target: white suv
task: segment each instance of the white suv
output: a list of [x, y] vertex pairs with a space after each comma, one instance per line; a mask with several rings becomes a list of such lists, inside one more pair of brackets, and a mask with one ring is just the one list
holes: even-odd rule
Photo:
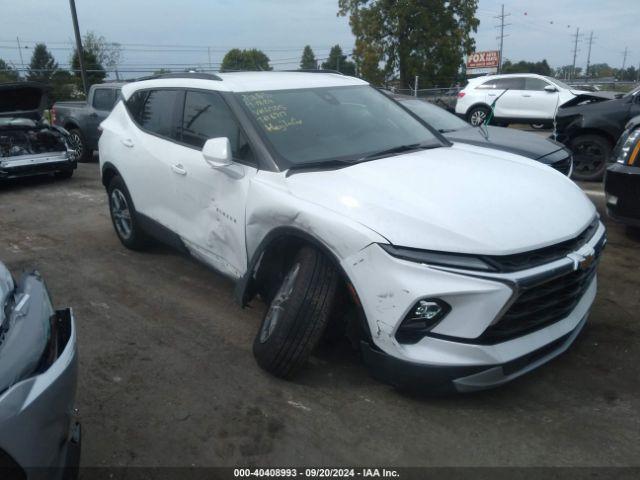
[[579, 95], [591, 93], [577, 90], [554, 78], [533, 74], [507, 74], [486, 76], [470, 79], [466, 87], [459, 92], [455, 109], [456, 113], [474, 126], [478, 126], [484, 122], [489, 115], [493, 102], [497, 100], [493, 117], [496, 123], [504, 125], [511, 123], [530, 123], [536, 125], [551, 126], [558, 107]]
[[534, 368], [564, 351], [581, 331], [596, 293], [596, 264], [606, 236], [592, 203], [574, 183], [549, 167], [515, 155], [468, 145], [454, 145], [390, 98], [359, 79], [328, 73], [255, 72], [249, 73], [170, 75], [129, 84], [122, 88], [122, 99], [102, 125], [103, 133], [99, 143], [101, 169], [115, 231], [126, 248], [142, 249], [152, 236], [187, 249], [194, 256], [236, 281], [236, 297], [243, 306], [258, 294], [269, 306], [254, 342], [254, 353], [261, 367], [282, 378], [292, 375], [305, 361], [327, 329], [346, 321], [346, 329], [375, 375], [397, 385], [466, 391], [499, 385]]

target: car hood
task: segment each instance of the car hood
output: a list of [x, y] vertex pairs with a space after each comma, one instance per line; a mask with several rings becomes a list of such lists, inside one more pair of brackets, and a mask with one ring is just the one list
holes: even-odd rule
[[524, 156], [536, 160], [540, 159], [557, 151], [563, 149], [562, 145], [550, 139], [542, 137], [533, 133], [521, 131], [515, 129], [491, 126], [481, 127], [470, 127], [443, 134], [450, 140], [454, 142], [460, 142], [499, 150]]
[[588, 226], [595, 214], [595, 207], [578, 187], [564, 176], [548, 167], [523, 157], [469, 145], [457, 144], [451, 147], [444, 147], [385, 158], [330, 171], [301, 171], [289, 174], [286, 181], [292, 194], [300, 199], [317, 204], [366, 226], [385, 238], [393, 245], [440, 251], [494, 255], [506, 255], [540, 248], [572, 238]]
[[582, 104], [598, 103], [599, 102], [611, 100], [618, 98], [615, 92], [594, 92], [575, 90], [570, 91], [574, 96], [570, 99], [559, 106], [560, 108], [564, 108]]
[[23, 118], [28, 118], [36, 120], [40, 119], [47, 102], [47, 96], [48, 88], [44, 85], [34, 82], [18, 82], [12, 83], [0, 84], [0, 117]]

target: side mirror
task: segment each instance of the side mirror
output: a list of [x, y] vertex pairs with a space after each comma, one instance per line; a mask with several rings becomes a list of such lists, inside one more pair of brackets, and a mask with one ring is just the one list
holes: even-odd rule
[[227, 137], [220, 137], [218, 138], [214, 138], [207, 140], [203, 147], [202, 152], [205, 161], [213, 168], [219, 168], [233, 164], [231, 144]]
[[551, 85], [548, 85], [544, 87], [544, 90], [549, 93], [553, 93], [558, 91], [558, 90], [555, 86]]

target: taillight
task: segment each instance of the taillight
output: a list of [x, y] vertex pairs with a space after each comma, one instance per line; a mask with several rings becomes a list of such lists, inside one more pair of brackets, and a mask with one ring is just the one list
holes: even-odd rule
[[459, 98], [463, 98], [465, 96], [465, 92], [463, 91], [462, 91], [458, 93], [457, 97]]
[[55, 124], [56, 122], [56, 113], [55, 108], [51, 108], [50, 111], [50, 118], [51, 124]]

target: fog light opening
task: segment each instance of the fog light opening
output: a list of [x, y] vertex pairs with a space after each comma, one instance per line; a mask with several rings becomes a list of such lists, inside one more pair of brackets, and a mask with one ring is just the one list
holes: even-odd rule
[[418, 342], [422, 338], [442, 320], [449, 312], [451, 308], [447, 303], [439, 299], [422, 299], [417, 302], [409, 311], [396, 333], [396, 338], [400, 343], [409, 344], [413, 344]]

